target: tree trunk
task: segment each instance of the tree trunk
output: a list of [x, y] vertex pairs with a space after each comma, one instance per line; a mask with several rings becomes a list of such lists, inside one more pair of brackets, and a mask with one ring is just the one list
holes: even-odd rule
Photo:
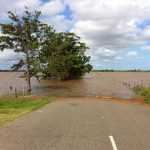
[[26, 77], [27, 75], [26, 79], [27, 77], [27, 91], [30, 95], [31, 93], [31, 80], [30, 67], [30, 63], [29, 54], [27, 50], [26, 57], [26, 61], [27, 65], [26, 63], [27, 67]]
[[27, 73], [27, 91], [30, 95], [31, 91], [31, 78], [29, 73]]

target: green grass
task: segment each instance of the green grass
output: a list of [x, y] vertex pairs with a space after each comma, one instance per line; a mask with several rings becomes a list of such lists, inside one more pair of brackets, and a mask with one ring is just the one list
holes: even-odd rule
[[7, 123], [14, 120], [19, 117], [23, 115], [39, 108], [47, 104], [53, 100], [55, 98], [47, 97], [42, 97], [38, 98], [32, 97], [21, 97], [17, 98], [11, 97], [0, 97], [0, 126], [2, 126]]
[[136, 95], [144, 98], [145, 103], [149, 103], [150, 105], [150, 87], [145, 87], [138, 85], [139, 86], [135, 86], [133, 89], [133, 90], [136, 94]]

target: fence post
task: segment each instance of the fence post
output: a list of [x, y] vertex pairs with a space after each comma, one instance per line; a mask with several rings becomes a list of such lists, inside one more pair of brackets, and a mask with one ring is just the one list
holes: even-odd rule
[[15, 97], [17, 98], [18, 97], [17, 90], [15, 87]]

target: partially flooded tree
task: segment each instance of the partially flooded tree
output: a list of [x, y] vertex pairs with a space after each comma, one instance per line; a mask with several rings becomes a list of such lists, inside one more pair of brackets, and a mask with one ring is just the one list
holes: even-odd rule
[[47, 40], [44, 45], [43, 43], [41, 54], [40, 52], [41, 63], [44, 67], [42, 68], [44, 68], [42, 72], [43, 72], [45, 78], [54, 78], [62, 80], [76, 79], [81, 77], [86, 73], [91, 71], [92, 70], [92, 66], [89, 64], [90, 58], [91, 57], [86, 56], [85, 53], [88, 48], [85, 43], [81, 42], [80, 41], [80, 37], [77, 36], [73, 33], [63, 33], [65, 32], [59, 33], [55, 33], [50, 27], [47, 33], [50, 33], [46, 35], [46, 38]]
[[33, 76], [37, 76], [38, 71], [39, 67], [38, 58], [38, 54], [40, 47], [42, 33], [42, 29], [44, 26], [39, 20], [39, 18], [41, 14], [41, 12], [37, 11], [32, 12], [27, 9], [29, 8], [26, 8], [22, 17], [19, 16], [12, 12], [8, 12], [8, 15], [11, 21], [12, 22], [1, 24], [0, 25], [2, 34], [0, 37], [0, 48], [1, 50], [8, 49], [13, 49], [15, 52], [22, 53], [21, 57], [17, 64], [12, 65], [12, 69], [17, 71], [17, 70], [21, 69], [25, 70], [25, 72], [27, 83], [28, 91], [30, 94], [31, 90], [31, 77]]

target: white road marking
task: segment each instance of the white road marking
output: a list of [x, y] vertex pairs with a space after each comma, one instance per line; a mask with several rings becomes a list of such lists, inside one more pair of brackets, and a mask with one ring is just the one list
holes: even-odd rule
[[114, 150], [118, 150], [114, 139], [113, 136], [109, 136], [109, 138], [111, 142], [113, 149]]

